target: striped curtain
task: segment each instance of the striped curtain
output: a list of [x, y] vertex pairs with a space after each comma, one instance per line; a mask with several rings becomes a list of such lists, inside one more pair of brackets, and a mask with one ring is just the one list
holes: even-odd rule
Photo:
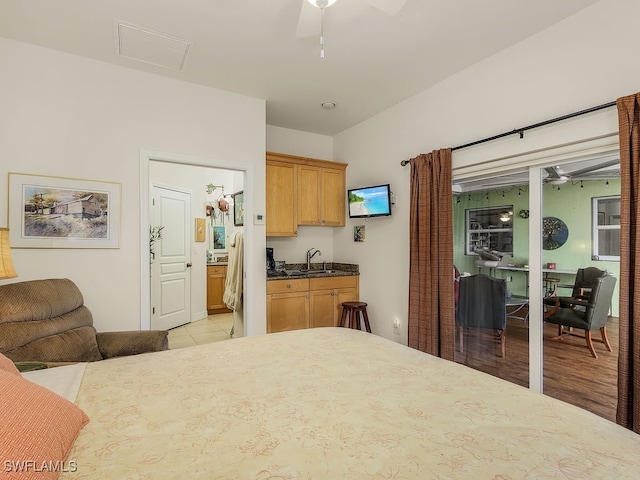
[[621, 186], [621, 218], [620, 297], [620, 339], [618, 365], [618, 390], [617, 423], [640, 434], [640, 93], [617, 99], [619, 127]]
[[452, 198], [452, 160], [451, 149], [442, 149], [426, 154], [422, 154], [410, 160], [411, 170], [410, 203], [410, 273], [408, 329], [408, 346], [450, 360], [454, 360], [455, 344], [453, 239]]

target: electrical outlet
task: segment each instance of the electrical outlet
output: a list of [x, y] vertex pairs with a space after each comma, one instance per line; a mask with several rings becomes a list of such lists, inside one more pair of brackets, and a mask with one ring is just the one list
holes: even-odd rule
[[396, 318], [396, 319], [393, 320], [393, 329], [395, 334], [399, 334], [400, 320]]
[[512, 282], [512, 276], [507, 276], [506, 278], [506, 282]]

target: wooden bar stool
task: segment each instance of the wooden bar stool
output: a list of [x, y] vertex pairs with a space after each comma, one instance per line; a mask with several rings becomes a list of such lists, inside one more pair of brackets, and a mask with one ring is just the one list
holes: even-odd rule
[[360, 316], [359, 314], [362, 314], [365, 326], [367, 332], [371, 333], [371, 330], [366, 308], [368, 303], [360, 302], [342, 302], [342, 308], [343, 308], [339, 326], [344, 328], [347, 317], [349, 318], [349, 328], [361, 329]]

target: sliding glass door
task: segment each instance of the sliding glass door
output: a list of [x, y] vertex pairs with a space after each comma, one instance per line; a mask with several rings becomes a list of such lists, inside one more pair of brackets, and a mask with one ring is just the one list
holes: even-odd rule
[[[611, 420], [615, 417], [618, 328], [619, 229], [620, 186], [617, 156], [599, 155], [569, 163], [539, 166], [544, 162], [508, 175], [465, 178], [454, 178], [454, 262], [461, 276], [485, 275], [504, 283], [506, 300], [505, 352], [502, 356], [501, 333], [494, 329], [469, 327], [458, 311], [455, 361], [574, 404]], [[606, 332], [612, 352], [601, 341], [601, 328], [596, 328], [591, 334], [595, 357], [590, 349], [582, 329], [561, 327], [550, 316], [558, 298], [572, 296], [579, 272], [586, 268], [596, 268], [616, 279], [612, 294], [606, 306]], [[580, 290], [588, 304], [589, 286]], [[587, 306], [574, 306], [579, 318]], [[468, 293], [462, 288], [460, 295]]]

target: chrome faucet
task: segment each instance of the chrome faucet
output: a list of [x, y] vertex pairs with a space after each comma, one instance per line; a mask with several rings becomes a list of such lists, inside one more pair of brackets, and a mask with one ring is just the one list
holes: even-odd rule
[[309, 270], [311, 269], [311, 259], [317, 254], [321, 254], [320, 250], [312, 248], [307, 251], [306, 256], [306, 269]]

